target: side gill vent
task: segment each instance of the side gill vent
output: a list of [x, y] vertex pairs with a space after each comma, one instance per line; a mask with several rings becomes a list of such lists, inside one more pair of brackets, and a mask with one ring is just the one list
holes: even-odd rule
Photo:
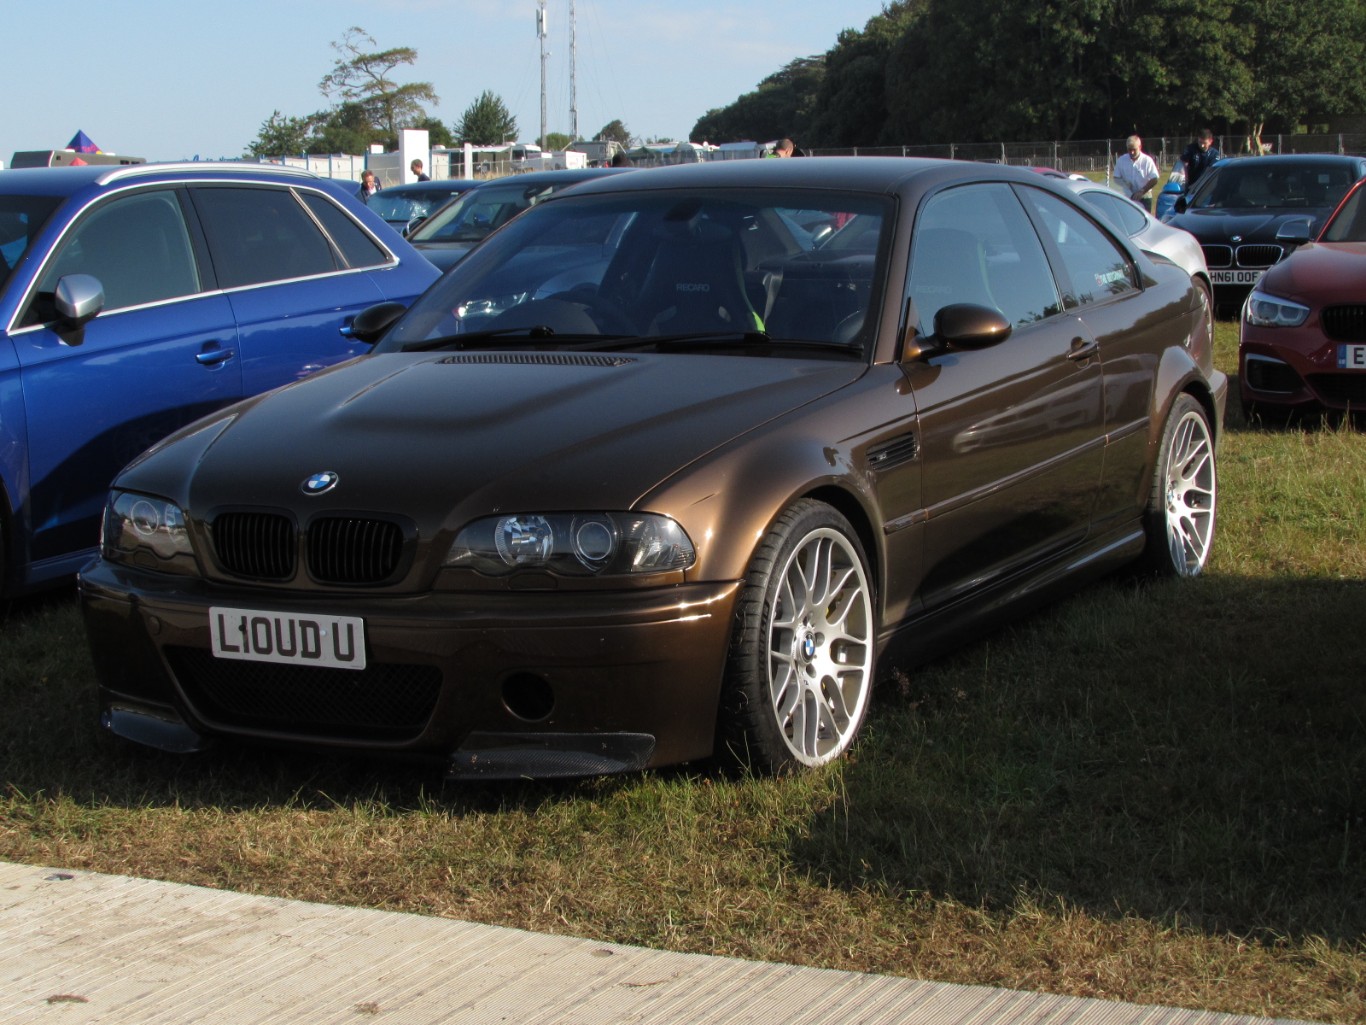
[[919, 452], [916, 435], [912, 433], [897, 438], [870, 449], [867, 458], [869, 468], [875, 471], [882, 471], [914, 460]]
[[636, 362], [635, 358], [614, 354], [536, 353], [463, 353], [446, 357], [438, 362], [447, 365], [538, 365], [604, 367], [618, 367]]

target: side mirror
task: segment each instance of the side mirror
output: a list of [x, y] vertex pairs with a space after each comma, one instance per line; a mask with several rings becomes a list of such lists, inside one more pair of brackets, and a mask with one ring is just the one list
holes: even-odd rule
[[58, 320], [57, 330], [67, 345], [78, 346], [84, 342], [84, 326], [103, 310], [105, 302], [103, 286], [96, 277], [86, 274], [70, 274], [59, 279], [54, 292], [54, 306]]
[[935, 315], [934, 334], [928, 337], [908, 337], [904, 344], [902, 362], [927, 359], [953, 348], [968, 350], [984, 349], [1006, 340], [1013, 331], [1013, 326], [998, 309], [976, 304], [959, 303], [945, 306]]
[[396, 302], [383, 302], [367, 308], [356, 315], [350, 324], [341, 328], [341, 334], [346, 337], [355, 339], [365, 344], [374, 345], [393, 324], [400, 318], [407, 308], [404, 304]]
[[1276, 234], [1276, 241], [1296, 245], [1306, 243], [1314, 237], [1312, 223], [1308, 217], [1296, 217], [1284, 221], [1279, 227]]
[[1187, 198], [1183, 195], [1175, 201], [1174, 209], [1176, 213], [1184, 213], [1188, 208]]

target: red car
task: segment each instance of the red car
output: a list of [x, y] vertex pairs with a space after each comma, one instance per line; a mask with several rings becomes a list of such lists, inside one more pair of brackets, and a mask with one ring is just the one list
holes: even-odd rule
[[1335, 209], [1314, 241], [1297, 249], [1291, 257], [1267, 270], [1247, 299], [1242, 312], [1239, 356], [1243, 409], [1249, 414], [1258, 409], [1292, 412], [1298, 410], [1353, 410], [1366, 408], [1366, 181], [1358, 181]]

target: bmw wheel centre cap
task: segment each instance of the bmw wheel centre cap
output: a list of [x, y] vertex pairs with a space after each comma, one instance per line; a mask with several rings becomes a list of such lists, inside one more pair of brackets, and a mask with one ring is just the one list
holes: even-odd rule
[[339, 480], [339, 475], [333, 471], [326, 471], [312, 474], [302, 483], [301, 488], [303, 493], [310, 496], [323, 494], [334, 488]]

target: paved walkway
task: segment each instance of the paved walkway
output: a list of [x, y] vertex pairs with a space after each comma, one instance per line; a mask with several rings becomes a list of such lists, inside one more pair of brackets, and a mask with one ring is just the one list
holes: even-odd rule
[[729, 1025], [733, 1023], [817, 1025], [1251, 1025], [1268, 1019], [1099, 1001], [665, 952], [407, 914], [343, 908], [91, 873], [56, 870], [0, 862], [0, 1022], [131, 1025], [207, 1022], [215, 1025], [363, 1023], [515, 1023], [521, 1025]]

